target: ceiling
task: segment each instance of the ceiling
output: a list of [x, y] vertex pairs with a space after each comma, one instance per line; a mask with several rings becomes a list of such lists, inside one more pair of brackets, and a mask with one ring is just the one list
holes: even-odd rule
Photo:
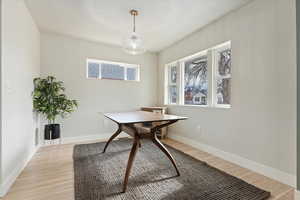
[[32, 15], [41, 30], [58, 33], [84, 39], [115, 45], [121, 45], [122, 39], [132, 31], [132, 18], [129, 13], [129, 9], [137, 9], [140, 13], [136, 20], [137, 28], [136, 32], [142, 36], [147, 49], [151, 51], [159, 51], [179, 40], [189, 34], [219, 18], [229, 12], [245, 4], [252, 0], [25, 0]]

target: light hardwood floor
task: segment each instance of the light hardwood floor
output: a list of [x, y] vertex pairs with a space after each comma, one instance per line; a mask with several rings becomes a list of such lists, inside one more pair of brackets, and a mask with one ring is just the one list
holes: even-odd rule
[[[63, 144], [65, 145], [50, 146], [42, 147], [36, 154], [18, 178], [9, 192], [2, 200], [74, 200], [73, 175], [72, 153], [74, 144]], [[272, 195], [270, 199], [275, 200], [294, 200], [294, 189], [288, 186], [238, 166], [202, 151], [200, 151], [192, 147], [170, 139], [166, 139], [164, 142], [173, 147], [207, 163], [228, 173], [244, 180], [260, 188], [270, 191]]]

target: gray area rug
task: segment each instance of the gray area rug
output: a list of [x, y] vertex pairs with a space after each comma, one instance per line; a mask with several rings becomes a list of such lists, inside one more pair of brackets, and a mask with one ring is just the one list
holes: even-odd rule
[[191, 200], [195, 199], [200, 200], [266, 200], [271, 194], [241, 180], [206, 164], [187, 155], [171, 147], [167, 146], [177, 163], [179, 169], [181, 173], [180, 177], [175, 176], [176, 172], [168, 158], [150, 141], [142, 140], [142, 147], [138, 150], [135, 161], [132, 168], [126, 193], [121, 193], [125, 171], [129, 154], [133, 141], [129, 139], [120, 139], [111, 143], [105, 154], [102, 153], [105, 143], [83, 144], [75, 146], [73, 156], [74, 161], [75, 183], [75, 200], [98, 200], [102, 199], [125, 200], [140, 200], [144, 199], [153, 200]]

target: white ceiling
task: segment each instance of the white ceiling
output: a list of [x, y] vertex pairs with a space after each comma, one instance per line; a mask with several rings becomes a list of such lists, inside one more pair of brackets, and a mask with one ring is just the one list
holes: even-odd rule
[[140, 13], [137, 19], [137, 31], [143, 38], [146, 48], [151, 51], [159, 51], [168, 46], [181, 39], [187, 35], [217, 19], [227, 13], [245, 4], [252, 0], [26, 0], [27, 5], [37, 23], [41, 30], [59, 33], [89, 40], [94, 41], [102, 42], [115, 45], [120, 45], [123, 38], [131, 32], [132, 28], [132, 18], [129, 13], [129, 9], [137, 9]]

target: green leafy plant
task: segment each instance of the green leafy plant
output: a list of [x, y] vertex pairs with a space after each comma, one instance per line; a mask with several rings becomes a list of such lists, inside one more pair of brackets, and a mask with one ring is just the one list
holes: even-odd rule
[[60, 115], [63, 119], [67, 115], [73, 112], [78, 106], [77, 100], [69, 100], [65, 94], [64, 95], [65, 88], [62, 81], [56, 81], [56, 78], [52, 76], [49, 76], [45, 78], [34, 78], [34, 90], [32, 95], [33, 97], [33, 107], [35, 111], [44, 115], [50, 123], [55, 123], [56, 118]]

